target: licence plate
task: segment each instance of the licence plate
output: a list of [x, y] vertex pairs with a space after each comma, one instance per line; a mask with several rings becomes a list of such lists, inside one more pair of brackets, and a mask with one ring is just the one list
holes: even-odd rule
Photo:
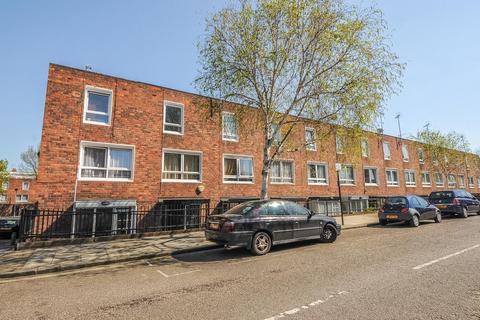
[[447, 205], [437, 205], [438, 208], [443, 209], [447, 208]]
[[399, 217], [396, 215], [387, 215], [386, 218], [389, 219], [396, 219]]
[[219, 223], [209, 223], [209, 228], [213, 230], [218, 230], [219, 228]]

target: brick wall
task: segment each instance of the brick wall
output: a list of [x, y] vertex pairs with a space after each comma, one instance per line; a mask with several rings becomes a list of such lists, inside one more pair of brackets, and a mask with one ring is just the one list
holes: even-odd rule
[[[57, 65], [50, 65], [49, 71], [39, 163], [38, 184], [36, 198], [42, 208], [67, 208], [73, 203], [75, 191], [77, 200], [98, 199], [136, 199], [139, 205], [153, 205], [161, 198], [207, 198], [214, 204], [223, 198], [246, 197], [259, 197], [261, 186], [262, 132], [250, 121], [258, 116], [253, 108], [245, 115], [247, 125], [240, 131], [239, 142], [222, 141], [220, 117], [217, 113], [211, 114], [203, 105], [209, 99], [192, 94], [152, 85], [99, 74]], [[410, 193], [426, 195], [435, 189], [433, 165], [429, 164], [419, 165], [416, 143], [389, 136], [368, 134], [370, 157], [359, 160], [355, 165], [356, 185], [341, 187], [344, 196], [383, 196]], [[338, 192], [336, 181], [335, 163], [343, 160], [335, 151], [335, 140], [332, 135], [321, 141], [322, 147], [314, 151], [302, 150], [284, 153], [280, 158], [294, 160], [294, 184], [269, 184], [270, 197], [315, 197], [336, 196]], [[132, 145], [135, 149], [134, 178], [132, 182], [82, 181], [76, 181], [81, 141], [86, 141]], [[196, 189], [200, 183], [162, 182], [162, 152], [164, 148], [197, 151], [202, 153], [202, 184], [206, 187], [202, 194], [197, 194]], [[113, 108], [111, 125], [105, 126], [83, 123], [85, 85], [113, 90]], [[223, 154], [237, 154], [253, 156], [254, 180], [252, 184], [223, 184]], [[184, 104], [184, 135], [163, 134], [163, 110], [164, 100]], [[329, 182], [327, 186], [307, 185], [307, 161], [319, 161], [328, 163]], [[364, 186], [363, 166], [375, 166], [378, 170], [379, 186]], [[386, 187], [385, 168], [397, 168], [399, 175], [400, 187]], [[416, 187], [405, 187], [404, 169], [415, 169], [417, 181]], [[422, 188], [420, 170], [430, 170], [432, 187]], [[392, 160], [383, 160], [382, 141], [390, 141]], [[401, 154], [401, 143], [409, 145], [410, 162], [403, 162]], [[477, 177], [480, 172], [471, 172], [475, 177], [475, 189], [466, 189], [474, 194], [478, 192]], [[304, 131], [298, 130], [294, 135], [293, 139], [304, 139]], [[233, 112], [236, 106], [230, 106]], [[467, 173], [463, 173], [467, 181]]]

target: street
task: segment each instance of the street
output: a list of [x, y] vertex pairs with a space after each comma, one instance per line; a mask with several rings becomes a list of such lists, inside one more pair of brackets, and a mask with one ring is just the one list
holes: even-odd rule
[[334, 244], [323, 244], [313, 241], [274, 247], [269, 255], [258, 257], [251, 256], [245, 249], [215, 250], [178, 255], [170, 258], [146, 260], [133, 264], [124, 264], [65, 273], [10, 280], [0, 279], [0, 319], [261, 319], [480, 319], [480, 216], [472, 216], [467, 219], [445, 218], [441, 224], [423, 222], [418, 229], [400, 225], [392, 225], [346, 230]]

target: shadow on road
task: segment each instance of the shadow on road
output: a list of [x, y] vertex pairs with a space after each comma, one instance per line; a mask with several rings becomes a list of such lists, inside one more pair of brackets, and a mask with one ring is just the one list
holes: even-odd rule
[[[210, 262], [229, 261], [233, 261], [248, 258], [252, 258], [257, 257], [245, 248], [238, 248], [224, 249], [222, 248], [199, 252], [180, 254], [172, 255], [177, 260], [183, 262]], [[325, 246], [330, 245], [321, 243], [317, 240], [307, 240], [309, 241], [296, 242], [288, 244], [277, 245], [273, 247], [271, 251], [267, 256], [290, 251], [300, 248], [319, 246]]]

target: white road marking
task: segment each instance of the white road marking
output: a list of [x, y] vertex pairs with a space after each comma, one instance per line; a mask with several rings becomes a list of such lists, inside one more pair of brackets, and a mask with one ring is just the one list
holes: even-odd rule
[[197, 269], [193, 270], [179, 273], [171, 274], [169, 275], [165, 273], [160, 270], [157, 270], [158, 274], [159, 273], [166, 278], [168, 278], [176, 276], [188, 274], [200, 271], [200, 269]]
[[324, 303], [336, 296], [339, 296], [344, 295], [350, 293], [346, 291], [341, 291], [334, 295], [330, 295], [324, 300], [320, 299], [312, 302], [307, 305], [303, 305], [283, 312], [271, 317], [264, 319], [265, 320], [275, 320], [279, 319], [284, 318], [289, 315], [293, 315], [303, 310], [305, 310], [316, 306]]
[[442, 257], [438, 259], [433, 260], [423, 264], [413, 267], [414, 270], [418, 270], [423, 268], [434, 264], [439, 262], [450, 258], [461, 254], [466, 252], [477, 248], [480, 247], [480, 244], [478, 244], [473, 246], [459, 251], [449, 255]]

